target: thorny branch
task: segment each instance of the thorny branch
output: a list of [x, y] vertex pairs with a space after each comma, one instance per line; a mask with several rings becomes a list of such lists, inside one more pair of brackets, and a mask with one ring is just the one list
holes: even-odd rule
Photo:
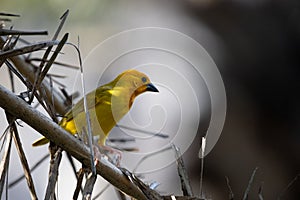
[[[82, 166], [91, 167], [89, 151], [85, 144], [75, 138], [54, 122], [56, 113], [63, 115], [68, 109], [68, 105], [64, 95], [59, 91], [52, 87], [51, 83], [43, 78], [48, 76], [48, 71], [62, 48], [67, 40], [69, 34], [65, 34], [62, 40], [56, 41], [68, 14], [67, 10], [61, 18], [61, 22], [52, 40], [28, 45], [23, 47], [14, 48], [18, 40], [20, 35], [27, 35], [46, 34], [46, 31], [27, 31], [7, 30], [0, 28], [0, 44], [1, 49], [0, 56], [0, 68], [4, 62], [8, 66], [13, 66], [11, 69], [23, 82], [28, 87], [31, 94], [29, 103], [24, 100], [0, 85], [0, 105], [13, 120], [20, 119], [42, 134], [55, 144], [53, 149], [51, 162], [49, 180], [45, 199], [55, 198], [54, 190], [58, 174], [58, 169], [61, 158], [61, 153], [63, 149], [83, 164]], [[102, 157], [97, 159], [96, 172], [113, 185], [119, 190], [136, 199], [143, 200], [150, 199], [173, 199], [173, 196], [162, 196], [147, 185], [126, 169], [120, 169]], [[15, 142], [19, 145], [20, 157], [23, 157], [22, 165], [23, 164], [31, 194], [32, 199], [37, 199], [29, 167], [27, 163], [25, 155], [21, 155], [22, 153], [21, 144], [17, 134], [16, 125], [13, 123]], [[10, 150], [12, 134], [8, 134], [4, 157], [0, 165], [1, 185], [1, 195], [5, 179], [6, 171], [10, 162], [8, 161]], [[48, 47], [42, 59], [40, 59], [40, 65], [37, 69], [33, 64], [28, 63], [23, 55], [37, 51], [46, 47]], [[96, 180], [96, 176], [90, 176], [86, 182], [86, 186], [83, 191], [85, 199], [90, 199], [94, 184]], [[34, 95], [53, 118], [51, 119], [42, 114], [30, 105]], [[80, 175], [77, 188], [74, 193], [74, 197], [78, 197], [78, 193], [81, 187], [81, 181], [83, 177]], [[54, 45], [58, 46], [49, 60], [48, 57]], [[176, 197], [176, 199], [199, 199], [194, 197]], [[6, 39], [1, 37], [6, 35]], [[15, 15], [6, 15], [8, 16], [17, 16]], [[0, 15], [5, 15], [1, 12]]]
[[[89, 151], [85, 144], [78, 140], [50, 119], [29, 105], [4, 87], [0, 85], [0, 106], [12, 115], [20, 119], [26, 123], [59, 146], [64, 150], [71, 154], [75, 158], [86, 166], [91, 167]], [[169, 196], [157, 198], [158, 193], [148, 187], [140, 180], [132, 174], [126, 170], [126, 174], [120, 169], [101, 156], [98, 160], [96, 167], [97, 173], [120, 190], [129, 195], [139, 200], [154, 199], [170, 199]]]
[[[0, 86], [0, 106], [8, 112], [14, 116], [22, 120], [49, 139], [54, 142], [61, 147], [86, 166], [91, 167], [90, 164], [89, 151], [85, 144], [79, 141], [58, 125], [50, 119], [33, 108], [21, 99], [12, 93], [2, 86]], [[123, 191], [129, 195], [142, 200], [147, 199], [137, 186], [133, 183], [123, 174], [121, 170], [103, 158], [99, 158], [98, 157], [99, 161], [96, 167], [98, 175], [100, 175], [116, 187]]]

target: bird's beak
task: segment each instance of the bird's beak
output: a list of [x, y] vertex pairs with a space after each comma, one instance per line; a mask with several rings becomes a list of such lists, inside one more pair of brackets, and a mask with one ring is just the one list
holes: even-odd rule
[[154, 92], [159, 92], [157, 88], [151, 83], [143, 85], [142, 86], [138, 88], [132, 93], [129, 104], [129, 108], [130, 108], [136, 96], [138, 96], [138, 95], [143, 93], [147, 91]]
[[150, 83], [146, 85], [146, 91], [155, 92], [159, 92], [159, 90], [151, 83]]

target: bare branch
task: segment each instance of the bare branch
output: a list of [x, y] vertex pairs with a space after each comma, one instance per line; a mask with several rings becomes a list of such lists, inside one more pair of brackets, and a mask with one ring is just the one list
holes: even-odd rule
[[157, 137], [166, 138], [170, 137], [169, 136], [163, 133], [159, 132], [155, 132], [149, 131], [142, 129], [134, 128], [127, 126], [119, 124], [117, 124], [116, 127], [123, 128], [125, 129], [134, 131], [145, 134]]
[[245, 191], [243, 198], [243, 200], [247, 200], [248, 199], [248, 195], [250, 191], [252, 183], [253, 183], [256, 172], [258, 169], [258, 167], [256, 167], [253, 171], [249, 181], [248, 184], [248, 185]]
[[14, 30], [4, 29], [0, 29], [0, 36], [9, 35], [48, 35], [48, 32], [46, 31], [28, 31]]
[[234, 200], [234, 194], [231, 187], [229, 182], [229, 178], [226, 176], [225, 176], [227, 187], [229, 191], [229, 200]]
[[37, 82], [37, 85], [41, 85], [40, 84], [48, 72], [53, 63], [58, 55], [62, 48], [66, 42], [68, 38], [68, 34], [67, 32], [59, 43], [57, 47], [51, 57], [49, 61], [44, 68]]
[[[49, 156], [49, 154], [46, 154], [30, 168], [30, 171], [33, 172], [37, 167], [41, 165], [43, 161], [47, 159]], [[20, 177], [10, 183], [8, 187], [10, 188], [14, 186], [18, 183], [25, 178], [25, 175], [21, 175]]]
[[172, 147], [170, 146], [169, 146], [165, 147], [166, 148], [159, 150], [161, 151], [149, 153], [142, 157], [137, 163], [134, 169], [133, 170], [134, 174], [136, 172], [138, 168], [141, 164], [143, 162], [150, 157], [168, 150], [172, 149]]
[[[60, 66], [69, 68], [73, 69], [78, 70], [79, 68], [80, 67], [69, 64], [57, 61], [53, 62], [53, 64]], [[36, 61], [40, 62], [43, 61], [41, 58], [30, 58], [25, 61], [31, 62]], [[49, 62], [49, 60], [44, 60], [44, 62]]]
[[52, 40], [56, 40], [65, 22], [68, 16], [69, 12], [68, 8], [65, 12], [60, 18], [61, 21], [54, 35]]
[[294, 179], [289, 182], [289, 183], [280, 194], [278, 197], [278, 199], [282, 199], [282, 198], [286, 193], [298, 179], [300, 176], [300, 174], [298, 174], [293, 178]]
[[[2, 86], [0, 84], [0, 106], [8, 112], [15, 116], [19, 118], [49, 139], [54, 142], [61, 147], [86, 166], [91, 167], [89, 152], [88, 148], [84, 144], [55, 123], [50, 119], [33, 108], [21, 99]], [[104, 158], [100, 157], [96, 166], [97, 174], [101, 175], [105, 179], [119, 189], [129, 195], [137, 199], [143, 200], [147, 199], [140, 189], [125, 176], [121, 170], [112, 164]]]
[[27, 184], [30, 191], [31, 197], [33, 199], [37, 199], [37, 197], [33, 181], [29, 167], [22, 145], [18, 132], [17, 127], [14, 121], [15, 121], [15, 118], [11, 115], [8, 113], [6, 113], [9, 124], [11, 124], [11, 127], [13, 131], [13, 136], [16, 148], [24, 170], [24, 174], [27, 181]]
[[96, 181], [97, 175], [92, 172], [91, 171], [88, 175], [85, 185], [84, 189], [83, 190], [83, 198], [81, 199], [86, 200], [90, 200], [92, 195], [92, 190], [93, 192], [94, 185]]
[[[52, 154], [50, 162], [49, 177], [49, 179], [46, 191], [45, 197], [44, 200], [55, 199], [51, 197], [54, 197], [55, 193], [55, 186], [57, 181], [58, 175], [58, 168], [61, 161], [62, 155], [62, 149], [60, 148], [54, 150], [55, 152], [50, 153]], [[50, 148], [51, 150], [51, 146], [50, 144]]]
[[[62, 115], [65, 114], [68, 109], [68, 105], [65, 105], [65, 101], [63, 97], [60, 93], [60, 92], [54, 89], [53, 88], [53, 93], [51, 93], [51, 88], [49, 83], [47, 80], [43, 80], [42, 84], [41, 82], [41, 87], [43, 87], [49, 100], [50, 103], [52, 99], [52, 94], [53, 96], [55, 111]], [[29, 64], [25, 62], [25, 61], [24, 57], [20, 56], [15, 56], [10, 58], [9, 58], [20, 73], [33, 85], [34, 81], [35, 83], [36, 75], [35, 77], [36, 72], [35, 68]], [[0, 36], [0, 47], [4, 42]]]
[[9, 131], [6, 136], [6, 145], [4, 151], [3, 157], [0, 164], [0, 196], [2, 195], [3, 189], [5, 182], [6, 179], [4, 178], [6, 177], [9, 164], [9, 160], [11, 149], [12, 133]]
[[110, 184], [106, 184], [106, 186], [97, 194], [93, 197], [93, 200], [97, 200], [97, 198], [101, 196], [110, 186]]
[[192, 188], [191, 188], [187, 172], [184, 165], [184, 162], [181, 155], [180, 150], [180, 149], [173, 144], [173, 148], [175, 151], [175, 155], [177, 163], [177, 171], [180, 178], [182, 191], [184, 196], [189, 196], [189, 197], [193, 196]]
[[81, 189], [82, 191], [81, 187], [84, 175], [84, 170], [82, 167], [77, 174], [77, 183], [76, 188], [73, 195], [73, 200], [77, 200], [78, 198], [78, 196]]
[[262, 182], [259, 188], [258, 195], [259, 200], [264, 200], [263, 195], [263, 184]]
[[171, 195], [169, 196], [163, 196], [163, 200], [175, 200], [173, 199], [178, 200], [208, 200], [206, 199], [196, 197], [192, 197], [178, 196]]
[[119, 198], [119, 200], [127, 200], [126, 195], [117, 189], [115, 189], [116, 192]]
[[[20, 98], [4, 87], [0, 85], [0, 106], [12, 115], [22, 120], [50, 140], [69, 153], [86, 167], [91, 167], [89, 151], [86, 145], [82, 142], [76, 139], [76, 138], [50, 119], [32, 107]], [[96, 172], [114, 186], [128, 195], [140, 200], [153, 199], [153, 200], [162, 199], [171, 199], [171, 196], [166, 196], [162, 197], [148, 186], [132, 174], [130, 173], [125, 174], [124, 171], [115, 166], [103, 157], [99, 157], [96, 167]], [[13, 58], [18, 58], [15, 63], [19, 62], [22, 63], [20, 68], [25, 74], [33, 68], [26, 69], [23, 65], [24, 61], [17, 57]], [[193, 197], [176, 197], [176, 199], [200, 199]], [[63, 103], [60, 105], [55, 105], [63, 107]], [[46, 81], [44, 85], [48, 85]], [[31, 67], [29, 64], [27, 67]], [[29, 78], [30, 74], [28, 74]]]
[[46, 47], [52, 46], [58, 44], [58, 41], [47, 41], [43, 42], [40, 42], [33, 44], [25, 46], [20, 48], [8, 50], [0, 53], [1, 60], [2, 59], [6, 59], [14, 56], [21, 55], [32, 52], [37, 51]]
[[13, 17], [20, 17], [20, 15], [19, 14], [15, 14], [9, 13], [0, 12], [0, 16], [4, 16]]

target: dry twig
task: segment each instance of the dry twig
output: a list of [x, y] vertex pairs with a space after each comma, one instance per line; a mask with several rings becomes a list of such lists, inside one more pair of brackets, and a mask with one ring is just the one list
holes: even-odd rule
[[173, 144], [172, 146], [175, 152], [175, 155], [177, 163], [177, 171], [180, 178], [181, 184], [181, 188], [184, 196], [192, 197], [193, 196], [193, 192], [190, 184], [187, 172], [184, 165], [184, 162], [181, 155], [180, 150], [180, 149]]
[[229, 191], [229, 198], [227, 199], [232, 200], [234, 199], [234, 194], [231, 187], [229, 182], [229, 178], [226, 176], [225, 175], [226, 183], [227, 187]]
[[[54, 142], [61, 147], [86, 166], [91, 167], [90, 164], [89, 150], [87, 148], [84, 144], [76, 139], [65, 130], [59, 126], [47, 117], [42, 114], [36, 110], [2, 86], [0, 84], [0, 106], [18, 118], [19, 118], [49, 139]], [[141, 193], [140, 189], [125, 176], [124, 175], [121, 170], [103, 158], [99, 158], [99, 161], [96, 167], [97, 174], [99, 174], [113, 185], [129, 195], [142, 200], [147, 198]]]
[[[35, 163], [30, 169], [30, 172], [32, 172], [39, 166], [44, 162], [42, 161], [45, 161], [49, 156], [49, 154], [45, 154], [42, 158]], [[18, 183], [25, 178], [25, 175], [21, 175], [20, 177], [11, 182], [8, 186], [10, 188], [14, 186]]]
[[28, 31], [12, 30], [4, 29], [0, 29], [0, 36], [11, 35], [48, 35], [48, 32], [46, 31]]
[[55, 194], [55, 186], [57, 181], [58, 175], [58, 168], [61, 161], [62, 155], [62, 150], [63, 149], [59, 148], [57, 149], [56, 149], [54, 154], [52, 154], [50, 163], [49, 176], [49, 180], [46, 191], [45, 198], [44, 198], [45, 200], [52, 199], [54, 199], [53, 198]]
[[97, 175], [92, 172], [89, 172], [85, 185], [84, 189], [83, 190], [83, 199], [86, 200], [90, 200], [92, 196], [92, 192], [94, 187], [94, 185], [96, 181]]
[[6, 145], [5, 145], [3, 157], [0, 164], [0, 194], [2, 194], [6, 179], [5, 178], [7, 175], [7, 173], [9, 165], [9, 159], [11, 151], [11, 150], [12, 132], [8, 131], [10, 132], [7, 132], [5, 140], [6, 141]]
[[11, 124], [11, 128], [13, 133], [13, 136], [16, 148], [24, 170], [24, 174], [27, 181], [27, 184], [30, 191], [31, 197], [33, 199], [37, 199], [37, 197], [33, 181], [30, 171], [27, 159], [24, 152], [18, 132], [17, 127], [15, 123], [15, 117], [8, 113], [6, 113], [9, 124]]
[[79, 199], [78, 198], [80, 190], [82, 191], [81, 187], [84, 175], [84, 170], [82, 167], [77, 174], [77, 183], [73, 196], [73, 200]]
[[298, 179], [300, 176], [300, 174], [298, 174], [293, 178], [294, 179], [289, 182], [289, 183], [280, 194], [278, 197], [278, 200], [282, 199], [282, 198], [286, 193]]
[[258, 167], [256, 167], [253, 171], [249, 181], [243, 197], [243, 200], [247, 200], [248, 198], [249, 193], [251, 188], [252, 183], [253, 183], [256, 172], [258, 169]]

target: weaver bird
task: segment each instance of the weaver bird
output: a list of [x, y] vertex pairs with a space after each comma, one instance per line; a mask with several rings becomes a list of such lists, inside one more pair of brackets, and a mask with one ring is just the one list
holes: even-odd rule
[[[89, 110], [91, 127], [93, 135], [99, 135], [98, 145], [104, 146], [107, 138], [111, 130], [118, 122], [130, 109], [136, 97], [141, 94], [148, 91], [151, 92], [158, 92], [158, 89], [151, 83], [149, 78], [144, 74], [135, 70], [127, 70], [120, 74], [111, 82], [101, 86], [86, 95], [87, 105]], [[80, 133], [83, 129], [87, 130], [86, 117], [84, 109], [83, 97], [79, 102], [74, 105], [65, 115], [59, 123], [60, 126], [72, 134]], [[50, 141], [44, 137], [31, 144], [34, 146], [44, 145]]]

